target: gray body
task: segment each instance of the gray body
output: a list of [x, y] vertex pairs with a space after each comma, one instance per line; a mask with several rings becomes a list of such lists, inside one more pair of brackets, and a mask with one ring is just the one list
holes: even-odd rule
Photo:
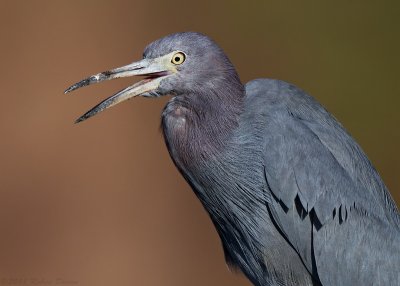
[[[167, 142], [173, 159], [208, 211], [222, 240], [227, 262], [231, 265], [239, 267], [255, 285], [400, 285], [400, 227], [397, 208], [380, 177], [358, 145], [335, 119], [319, 104], [309, 96], [292, 85], [276, 80], [259, 79], [246, 84], [245, 108], [240, 117], [239, 126], [233, 132], [223, 151], [204, 161], [193, 158], [195, 165], [189, 166], [179, 163], [179, 153], [174, 146]], [[180, 105], [172, 101], [164, 113], [164, 121], [179, 121], [173, 113]], [[193, 148], [203, 148], [193, 143]]]
[[85, 120], [105, 109], [135, 96], [157, 97], [169, 94], [173, 96], [163, 111], [162, 124], [165, 140], [172, 159], [206, 209], [220, 236], [228, 264], [241, 270], [256, 286], [275, 285], [400, 285], [400, 222], [398, 209], [381, 179], [359, 146], [336, 120], [315, 100], [294, 86], [278, 80], [261, 79], [242, 85], [234, 67], [225, 54], [209, 37], [198, 33], [189, 32], [170, 35], [151, 43], [145, 50], [143, 60], [89, 77], [68, 88], [66, 93], [87, 85], [110, 79], [135, 75], [145, 75], [145, 79], [111, 96], [80, 117], [77, 122]]

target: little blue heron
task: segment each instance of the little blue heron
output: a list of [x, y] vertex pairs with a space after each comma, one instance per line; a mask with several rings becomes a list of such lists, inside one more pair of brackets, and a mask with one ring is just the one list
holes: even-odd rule
[[137, 62], [92, 76], [71, 86], [65, 93], [87, 85], [116, 78], [138, 75], [144, 79], [106, 99], [78, 119], [82, 121], [113, 105], [136, 96], [153, 97], [173, 95], [162, 112], [162, 129], [170, 156], [207, 211], [221, 239], [227, 264], [240, 269], [254, 285], [400, 285], [400, 217], [398, 209], [379, 175], [359, 146], [336, 119], [314, 99], [295, 86], [279, 80], [257, 79], [243, 85], [233, 65], [219, 46], [207, 36], [193, 32], [171, 34], [154, 42], [145, 49], [143, 59]]

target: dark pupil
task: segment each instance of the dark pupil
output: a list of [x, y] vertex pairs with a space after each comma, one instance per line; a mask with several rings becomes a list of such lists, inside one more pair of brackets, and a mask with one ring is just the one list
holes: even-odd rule
[[178, 62], [180, 61], [180, 57], [176, 56], [178, 57], [175, 57], [175, 61]]

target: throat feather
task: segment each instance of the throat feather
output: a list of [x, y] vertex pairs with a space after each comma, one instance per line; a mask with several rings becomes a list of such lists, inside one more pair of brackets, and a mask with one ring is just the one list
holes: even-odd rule
[[197, 165], [215, 156], [223, 150], [224, 146], [238, 124], [239, 117], [241, 112], [241, 101], [226, 102], [218, 97], [211, 98], [207, 96], [195, 94], [189, 95], [180, 95], [176, 96], [168, 103], [163, 112], [162, 117], [162, 127], [166, 143], [173, 160], [188, 167], [194, 164]]

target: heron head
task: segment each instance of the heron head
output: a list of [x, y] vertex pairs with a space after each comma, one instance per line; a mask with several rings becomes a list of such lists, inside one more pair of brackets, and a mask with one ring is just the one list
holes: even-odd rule
[[111, 79], [134, 76], [144, 76], [144, 79], [122, 90], [103, 101], [76, 120], [76, 122], [80, 122], [89, 118], [106, 109], [135, 96], [156, 97], [169, 94], [174, 95], [198, 93], [202, 90], [211, 89], [219, 85], [218, 83], [228, 80], [233, 77], [238, 80], [236, 72], [233, 66], [227, 57], [217, 44], [208, 37], [202, 34], [193, 32], [185, 32], [170, 35], [155, 41], [147, 46], [144, 52], [142, 60], [127, 65], [93, 75], [69, 87], [65, 92], [65, 94], [81, 87]]

